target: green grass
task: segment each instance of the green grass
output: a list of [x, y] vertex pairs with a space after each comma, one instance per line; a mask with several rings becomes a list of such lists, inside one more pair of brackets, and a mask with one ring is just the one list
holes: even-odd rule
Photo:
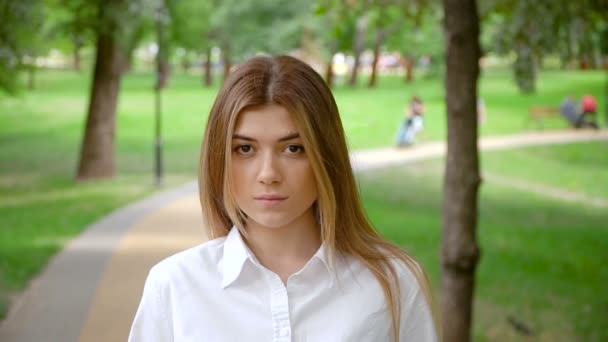
[[[478, 233], [482, 254], [476, 277], [477, 281], [474, 314], [474, 335], [476, 341], [515, 341], [526, 340], [508, 324], [508, 317], [514, 317], [523, 322], [533, 330], [535, 341], [606, 341], [608, 333], [603, 327], [608, 316], [608, 297], [605, 292], [605, 285], [608, 281], [608, 251], [605, 246], [608, 239], [608, 215], [605, 208], [599, 209], [552, 200], [545, 197], [511, 189], [491, 182], [484, 182], [480, 192], [480, 217]], [[366, 208], [372, 220], [385, 236], [403, 246], [419, 259], [429, 271], [434, 282], [438, 287], [441, 213], [441, 185], [442, 161], [429, 161], [406, 166], [389, 168], [378, 172], [362, 174], [359, 178]], [[504, 152], [494, 152], [492, 157], [513, 159]], [[512, 169], [502, 171], [510, 176], [524, 176], [509, 173]], [[598, 184], [606, 190], [608, 183]]]
[[[73, 179], [77, 165], [85, 118], [90, 81], [89, 74], [63, 71], [39, 71], [37, 89], [12, 98], [0, 93], [0, 318], [4, 312], [2, 297], [21, 290], [63, 244], [91, 223], [114, 209], [157, 190], [153, 185], [153, 75], [144, 73], [132, 73], [124, 76], [119, 102], [116, 137], [116, 158], [118, 177], [114, 180], [89, 183], [75, 183]], [[402, 119], [403, 109], [412, 94], [416, 93], [424, 99], [427, 111], [425, 139], [441, 139], [445, 136], [444, 99], [441, 80], [421, 78], [406, 86], [399, 77], [383, 77], [377, 89], [368, 89], [362, 84], [357, 90], [338, 85], [335, 92], [351, 148], [356, 149], [392, 145], [397, 128]], [[195, 178], [201, 137], [207, 114], [219, 87], [203, 88], [199, 76], [183, 74], [176, 72], [163, 96], [163, 133], [166, 188]], [[603, 76], [600, 72], [574, 72], [548, 71], [541, 74], [538, 95], [524, 96], [518, 94], [512, 83], [510, 73], [501, 69], [484, 72], [480, 91], [487, 105], [488, 121], [481, 129], [481, 134], [504, 134], [522, 131], [530, 104], [557, 104], [567, 93], [579, 96], [587, 92], [595, 94], [603, 108], [602, 88]], [[564, 127], [562, 120], [551, 120], [546, 127]]]
[[518, 149], [501, 152], [500, 154], [488, 152], [482, 155], [482, 164], [485, 171], [491, 175], [501, 175], [505, 174], [511, 177], [522, 178], [532, 182], [552, 187], [558, 187], [562, 189], [595, 197], [608, 197], [608, 142], [604, 141], [551, 146], [541, 146]]

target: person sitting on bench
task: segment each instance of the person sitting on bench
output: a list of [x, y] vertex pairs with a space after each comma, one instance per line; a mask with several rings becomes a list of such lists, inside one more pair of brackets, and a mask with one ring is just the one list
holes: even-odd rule
[[567, 98], [563, 100], [560, 106], [560, 112], [563, 117], [567, 120], [572, 127], [579, 128], [578, 124], [579, 118], [579, 108], [578, 104], [574, 101], [572, 96], [568, 96]]
[[597, 103], [592, 95], [586, 95], [582, 97], [580, 106], [574, 101], [572, 96], [568, 96], [560, 105], [560, 113], [570, 124], [573, 128], [598, 128], [596, 120]]
[[597, 102], [593, 96], [589, 94], [582, 96], [581, 103], [581, 113], [579, 119], [579, 124], [581, 127], [586, 126], [595, 128], [599, 128], [596, 119], [597, 106]]

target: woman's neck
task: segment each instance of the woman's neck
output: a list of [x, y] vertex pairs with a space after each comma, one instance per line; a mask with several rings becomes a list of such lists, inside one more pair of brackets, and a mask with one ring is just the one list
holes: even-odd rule
[[317, 251], [321, 244], [320, 229], [312, 214], [306, 214], [301, 217], [287, 226], [270, 228], [251, 223], [247, 227], [247, 244], [258, 260], [263, 266], [280, 276], [285, 285], [287, 282], [287, 278], [292, 274], [302, 269]]

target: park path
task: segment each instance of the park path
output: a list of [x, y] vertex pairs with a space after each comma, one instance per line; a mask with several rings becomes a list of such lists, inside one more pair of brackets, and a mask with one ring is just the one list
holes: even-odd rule
[[[201, 221], [196, 182], [191, 183], [154, 195], [115, 211], [92, 225], [67, 245], [64, 250], [52, 259], [46, 268], [14, 302], [7, 319], [0, 323], [0, 342], [28, 342], [37, 341], [66, 342], [75, 341], [90, 342], [125, 341], [140, 298], [144, 280], [150, 267], [167, 256], [200, 243], [206, 240]], [[364, 172], [391, 165], [402, 164], [445, 155], [445, 142], [431, 142], [404, 149], [385, 148], [356, 151], [352, 153], [353, 166], [356, 172]], [[598, 131], [558, 131], [525, 133], [507, 136], [480, 138], [479, 145], [482, 150], [494, 150], [534, 145], [566, 143], [595, 140], [608, 140], [608, 130]], [[513, 184], [513, 179], [501, 181]]]

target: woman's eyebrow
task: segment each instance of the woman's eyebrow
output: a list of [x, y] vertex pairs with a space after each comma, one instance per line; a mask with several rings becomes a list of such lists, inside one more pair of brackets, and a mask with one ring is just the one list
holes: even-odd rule
[[287, 141], [290, 140], [295, 139], [300, 137], [299, 133], [295, 132], [290, 134], [289, 134], [283, 137], [278, 139], [279, 142]]
[[253, 139], [253, 138], [238, 134], [233, 134], [233, 139], [237, 139], [242, 140], [255, 142], [257, 140]]
[[[279, 142], [281, 142], [295, 139], [300, 137], [299, 133], [295, 132], [296, 133], [291, 133], [285, 136], [278, 139]], [[244, 135], [238, 134], [233, 134], [233, 139], [245, 140], [246, 141], [256, 142], [257, 140], [253, 138]]]

